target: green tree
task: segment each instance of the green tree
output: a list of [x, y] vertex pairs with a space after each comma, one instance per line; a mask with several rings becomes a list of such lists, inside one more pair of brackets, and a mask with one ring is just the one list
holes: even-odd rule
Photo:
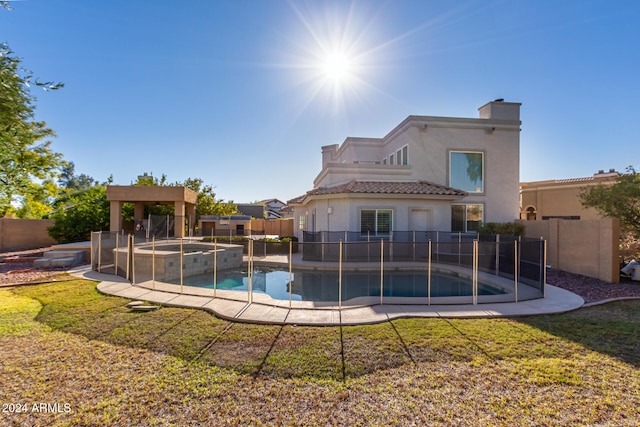
[[50, 235], [60, 243], [82, 241], [90, 239], [90, 231], [96, 231], [109, 230], [110, 214], [110, 205], [106, 197], [106, 186], [112, 182], [112, 176], [105, 183], [100, 183], [86, 174], [76, 175], [74, 164], [70, 162], [64, 166], [58, 184], [58, 196], [54, 204], [54, 211], [50, 217], [55, 220], [54, 225], [48, 229]]
[[22, 200], [21, 207], [16, 210], [16, 215], [21, 218], [41, 218], [46, 217], [54, 211], [56, 207], [69, 202], [70, 197], [89, 189], [98, 183], [91, 177], [85, 174], [75, 175], [75, 166], [73, 162], [63, 162], [57, 183], [50, 180], [45, 181], [41, 183], [33, 183], [33, 190], [26, 196]]
[[92, 187], [96, 182], [93, 178], [85, 174], [75, 175], [75, 166], [73, 162], [68, 162], [62, 166], [60, 175], [58, 181], [58, 185], [67, 192], [79, 192]]
[[46, 218], [54, 210], [53, 205], [54, 198], [59, 194], [59, 188], [52, 180], [47, 180], [40, 183], [32, 183], [32, 188], [21, 200], [20, 207], [15, 210], [15, 215], [19, 218], [28, 218], [35, 219]]
[[13, 210], [12, 205], [24, 201], [35, 200], [42, 196], [42, 187], [37, 184], [55, 179], [62, 162], [62, 155], [53, 151], [50, 142], [45, 139], [55, 136], [53, 130], [49, 129], [45, 122], [34, 120], [35, 98], [29, 90], [32, 86], [54, 91], [64, 85], [50, 82], [42, 83], [33, 79], [32, 73], [21, 67], [21, 59], [15, 56], [6, 44], [0, 44], [0, 218]]
[[96, 184], [91, 187], [82, 191], [66, 196], [64, 200], [59, 203], [56, 210], [51, 216], [55, 221], [54, 225], [48, 229], [50, 235], [60, 243], [65, 243], [83, 241], [89, 240], [91, 231], [109, 230], [110, 210], [110, 204], [106, 197], [106, 184]]
[[145, 172], [143, 175], [138, 176], [136, 181], [131, 185], [142, 186], [164, 186], [171, 185], [167, 183], [167, 178], [165, 174], [162, 174], [161, 178], [154, 177], [152, 172], [149, 174]]
[[634, 235], [636, 239], [640, 239], [640, 174], [632, 166], [628, 166], [627, 173], [619, 175], [614, 184], [609, 185], [602, 184], [585, 189], [579, 194], [583, 206], [596, 208], [602, 215], [617, 218], [620, 220], [621, 227], [623, 231], [628, 232]]
[[184, 183], [175, 183], [188, 188], [199, 194], [196, 206], [196, 221], [203, 215], [213, 215], [226, 216], [233, 215], [238, 213], [237, 206], [233, 201], [226, 202], [222, 199], [216, 199], [216, 195], [211, 185], [205, 185], [202, 179], [198, 178], [188, 178]]

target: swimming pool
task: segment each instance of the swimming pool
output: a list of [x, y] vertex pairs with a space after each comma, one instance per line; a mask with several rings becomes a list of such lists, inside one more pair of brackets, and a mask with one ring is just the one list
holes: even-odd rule
[[[288, 269], [259, 266], [254, 269], [252, 279], [252, 289], [254, 293], [264, 293], [277, 300], [289, 300], [291, 291], [291, 299], [301, 301], [318, 301], [325, 302], [338, 300], [339, 286], [339, 275], [337, 271], [312, 270], [294, 269], [292, 275], [293, 280], [290, 287], [290, 275]], [[420, 297], [425, 298], [429, 296], [428, 275], [427, 271], [388, 271], [383, 276], [383, 297]], [[342, 300], [366, 296], [380, 296], [380, 271], [342, 271]], [[439, 271], [431, 273], [430, 297], [472, 296], [472, 285], [469, 277]], [[218, 271], [216, 289], [248, 292], [248, 270], [244, 269]], [[184, 278], [183, 284], [189, 286], [213, 288], [213, 280], [212, 273]], [[478, 295], [491, 295], [506, 294], [505, 290], [490, 284], [479, 282], [478, 287]]]

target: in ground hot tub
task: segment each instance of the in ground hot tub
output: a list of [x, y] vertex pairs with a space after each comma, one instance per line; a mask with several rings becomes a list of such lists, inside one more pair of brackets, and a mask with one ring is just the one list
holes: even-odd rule
[[[127, 248], [114, 249], [118, 258], [118, 265], [122, 268], [126, 265], [130, 265], [135, 275], [136, 282], [154, 279], [160, 281], [171, 281], [184, 277], [212, 273], [214, 269], [221, 270], [241, 267], [243, 260], [243, 247], [239, 245], [217, 244], [215, 252], [213, 243], [201, 242], [195, 242], [183, 243], [181, 252], [180, 244], [175, 242], [161, 243], [148, 243], [136, 245], [131, 259], [127, 260]], [[155, 269], [155, 275], [151, 274]]]

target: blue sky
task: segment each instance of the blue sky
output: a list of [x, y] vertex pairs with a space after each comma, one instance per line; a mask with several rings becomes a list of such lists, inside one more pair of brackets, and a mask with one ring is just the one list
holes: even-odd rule
[[600, 169], [640, 167], [640, 2], [634, 0], [570, 1], [525, 0], [485, 1], [280, 1], [276, 0], [192, 1], [147, 1], [28, 0], [11, 2], [14, 11], [0, 10], [0, 36], [41, 80], [62, 81], [66, 86], [58, 92], [37, 92], [37, 116], [58, 133], [52, 147], [76, 164], [76, 171], [104, 181], [112, 174], [115, 184], [128, 185], [141, 173], [166, 174], [169, 182], [201, 177], [222, 199], [246, 202], [275, 197], [285, 201], [309, 191], [321, 166], [321, 146], [342, 143], [346, 137], [382, 137], [409, 115], [478, 117], [477, 107], [497, 98], [521, 103], [521, 181], [590, 176]]

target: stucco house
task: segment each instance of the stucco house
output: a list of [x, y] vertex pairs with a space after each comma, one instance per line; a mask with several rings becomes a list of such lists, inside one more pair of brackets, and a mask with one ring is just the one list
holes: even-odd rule
[[265, 206], [265, 213], [266, 219], [280, 219], [284, 217], [279, 211], [287, 205], [280, 200], [275, 198], [267, 199], [257, 202]]
[[614, 169], [609, 169], [608, 173], [602, 170], [589, 177], [526, 182], [520, 184], [521, 199], [520, 203], [521, 207], [520, 218], [524, 220], [542, 220], [555, 219], [586, 220], [601, 219], [602, 215], [594, 208], [583, 206], [579, 194], [590, 187], [602, 185], [613, 185], [621, 174]]
[[363, 138], [349, 137], [341, 144], [322, 146], [322, 169], [314, 180], [313, 189], [287, 203], [294, 211], [295, 235], [302, 240], [304, 231], [347, 231], [358, 232], [362, 235], [387, 237], [395, 231], [435, 231], [472, 232], [482, 222], [509, 222], [519, 218], [519, 163], [520, 103], [507, 102], [496, 100], [479, 107], [479, 118], [463, 118], [424, 116], [409, 116], [383, 138]]

